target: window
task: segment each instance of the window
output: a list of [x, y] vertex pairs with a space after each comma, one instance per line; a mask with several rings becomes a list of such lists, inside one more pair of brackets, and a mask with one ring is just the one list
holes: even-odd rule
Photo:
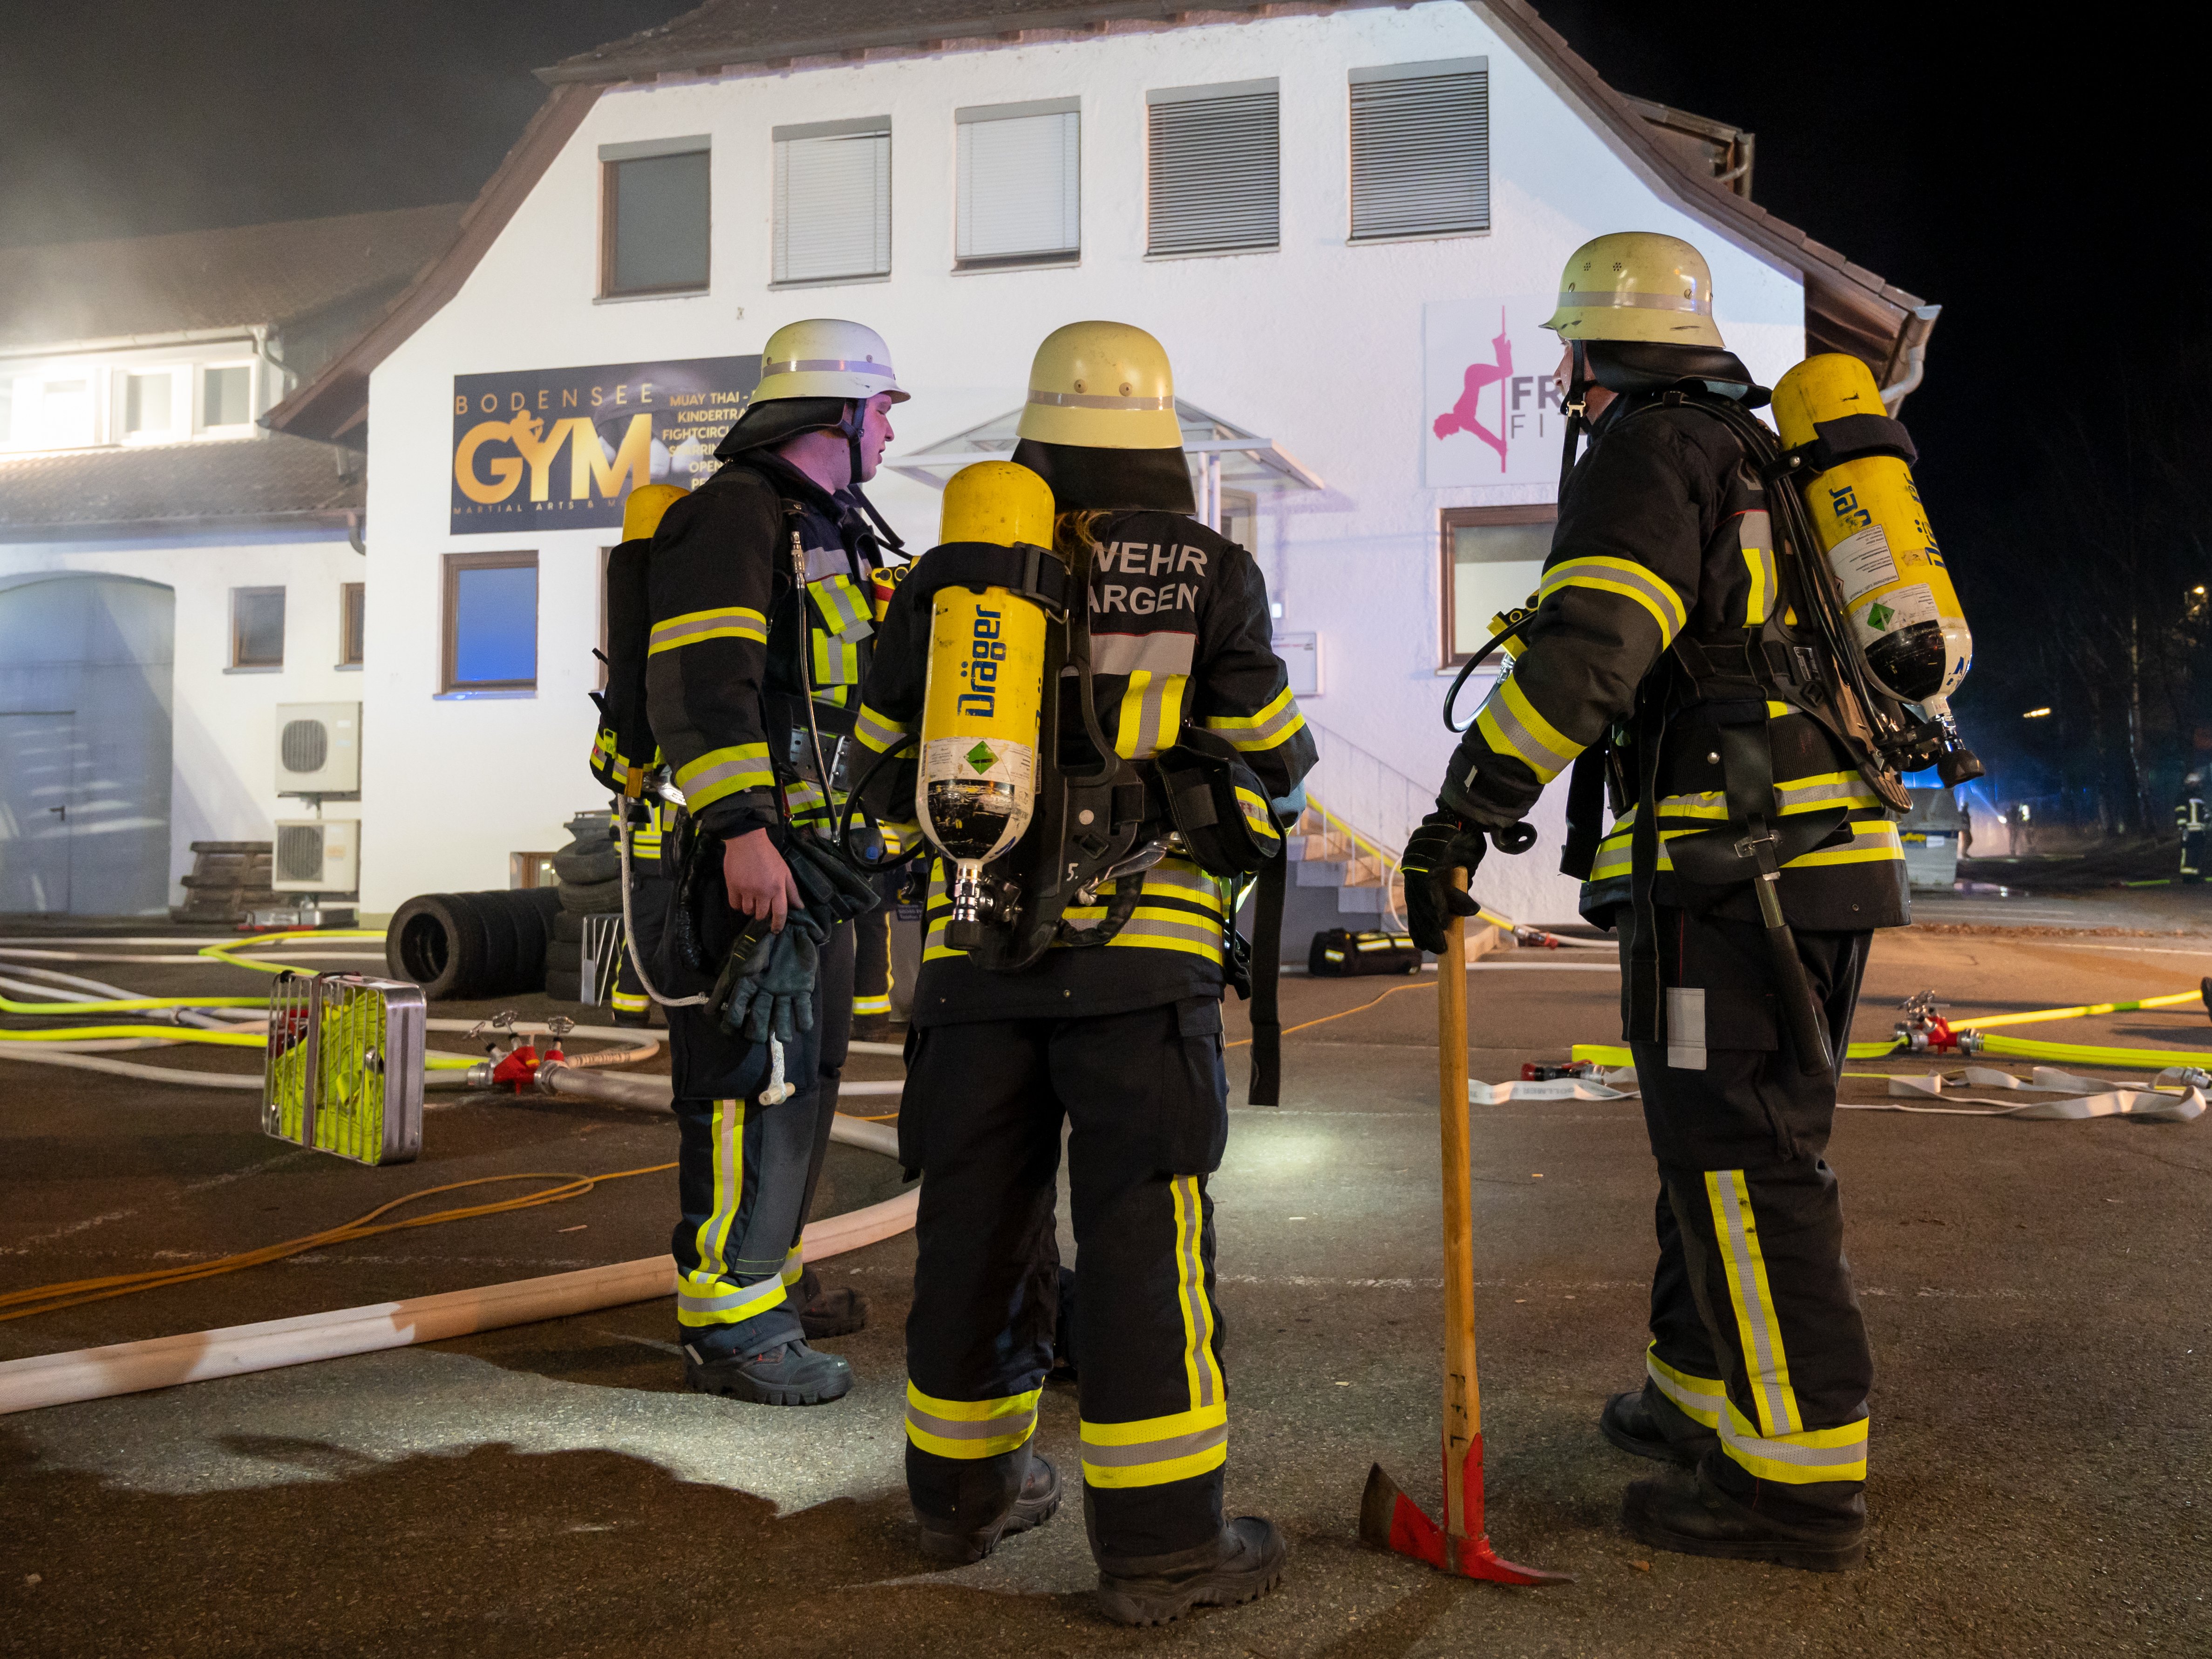
[[1479, 58], [1352, 70], [1350, 73], [1352, 238], [1356, 240], [1462, 234], [1490, 228], [1487, 59]]
[[125, 437], [158, 437], [169, 435], [173, 423], [173, 406], [175, 376], [171, 371], [164, 370], [153, 373], [127, 374], [125, 378], [125, 406], [124, 431]]
[[1442, 653], [1446, 666], [1461, 665], [1491, 639], [1488, 622], [1497, 613], [1522, 605], [1537, 589], [1552, 540], [1556, 508], [1540, 506], [1445, 509], [1443, 514], [1442, 542], [1444, 634]]
[[709, 286], [709, 147], [705, 137], [602, 145], [603, 204], [600, 293], [605, 297], [704, 290]]
[[534, 690], [537, 673], [538, 568], [535, 552], [448, 554], [444, 560], [444, 615], [441, 691], [447, 694], [485, 690]]
[[251, 392], [252, 369], [249, 364], [210, 367], [204, 371], [201, 425], [207, 428], [246, 426], [252, 422]]
[[1273, 248], [1279, 240], [1279, 150], [1278, 82], [1272, 80], [1148, 91], [1148, 254], [1158, 256]]
[[341, 583], [340, 650], [338, 667], [360, 666], [364, 662], [363, 641], [365, 617], [365, 582]]
[[1079, 100], [1070, 98], [1038, 103], [957, 109], [957, 264], [959, 269], [982, 269], [1074, 258], [1080, 247]]
[[888, 275], [890, 268], [890, 128], [888, 116], [775, 128], [773, 281], [777, 283], [820, 283]]
[[91, 381], [87, 378], [45, 380], [40, 392], [37, 427], [22, 435], [28, 441], [47, 448], [65, 448], [88, 446], [94, 442], [94, 410]]
[[285, 588], [278, 586], [232, 589], [232, 668], [236, 669], [277, 669], [284, 664]]

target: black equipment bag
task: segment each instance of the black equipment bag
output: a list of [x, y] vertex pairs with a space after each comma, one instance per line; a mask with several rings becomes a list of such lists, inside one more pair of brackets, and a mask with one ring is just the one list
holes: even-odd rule
[[1310, 975], [1319, 978], [1417, 974], [1422, 970], [1423, 954], [1409, 936], [1385, 932], [1358, 932], [1339, 928], [1317, 933], [1311, 942], [1308, 966]]
[[1226, 878], [1252, 874], [1284, 856], [1284, 840], [1262, 785], [1233, 745], [1217, 733], [1194, 726], [1183, 731], [1175, 746], [1157, 755], [1153, 762], [1169, 817], [1191, 857], [1208, 874]]

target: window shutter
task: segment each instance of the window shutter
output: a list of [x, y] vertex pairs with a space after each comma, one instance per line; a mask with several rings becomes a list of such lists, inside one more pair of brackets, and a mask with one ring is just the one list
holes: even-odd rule
[[1042, 111], [1021, 105], [1000, 110], [958, 110], [957, 259], [964, 265], [1067, 257], [1080, 250], [1079, 112], [1071, 106]]
[[1148, 253], [1171, 254], [1272, 248], [1279, 242], [1279, 92], [1275, 81], [1148, 92]]
[[1351, 76], [1352, 238], [1357, 240], [1471, 232], [1490, 228], [1487, 59], [1475, 58], [1352, 70]]
[[889, 120], [877, 118], [800, 128], [779, 128], [775, 132], [773, 276], [781, 283], [889, 274], [890, 267], [890, 155]]

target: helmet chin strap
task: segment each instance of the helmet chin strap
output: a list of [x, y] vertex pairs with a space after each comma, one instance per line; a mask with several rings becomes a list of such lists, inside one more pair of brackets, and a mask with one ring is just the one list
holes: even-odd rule
[[1563, 500], [1567, 481], [1577, 460], [1580, 441], [1589, 424], [1586, 413], [1587, 394], [1592, 384], [1584, 341], [1577, 337], [1569, 343], [1571, 362], [1571, 377], [1565, 409], [1567, 418], [1558, 495]]
[[890, 551], [899, 552], [904, 544], [862, 490], [862, 441], [868, 404], [867, 399], [848, 400], [845, 415], [837, 428], [848, 440], [850, 469], [848, 489], [876, 528], [878, 541]]

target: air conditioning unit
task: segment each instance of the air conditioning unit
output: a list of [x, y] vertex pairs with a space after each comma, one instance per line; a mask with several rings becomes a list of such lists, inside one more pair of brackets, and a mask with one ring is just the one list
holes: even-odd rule
[[277, 820], [270, 888], [280, 892], [354, 892], [358, 885], [358, 821], [334, 819]]
[[361, 702], [283, 703], [276, 706], [276, 793], [280, 794], [330, 796], [357, 793], [360, 787]]

